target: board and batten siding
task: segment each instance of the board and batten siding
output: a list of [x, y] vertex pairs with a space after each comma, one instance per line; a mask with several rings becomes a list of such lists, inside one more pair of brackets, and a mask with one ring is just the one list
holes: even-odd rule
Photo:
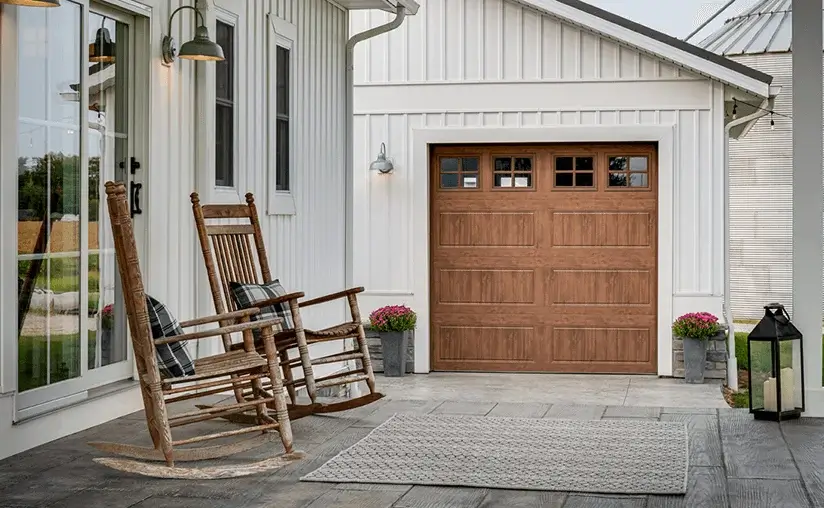
[[[724, 285], [723, 164], [724, 86], [510, 0], [426, 0], [420, 11], [395, 32], [370, 40], [356, 50], [354, 236], [356, 281], [371, 290], [366, 299], [370, 308], [389, 303], [425, 304], [427, 295], [414, 295], [413, 265], [424, 261], [413, 258], [412, 218], [426, 215], [429, 210], [412, 202], [414, 179], [427, 178], [427, 167], [412, 167], [411, 132], [421, 128], [521, 128], [580, 125], [607, 126], [675, 126], [673, 196], [660, 196], [660, 200], [673, 200], [673, 223], [659, 226], [674, 228], [673, 314], [704, 309], [721, 315]], [[397, 170], [390, 176], [369, 173], [369, 167], [384, 142]], [[353, 33], [387, 21], [384, 13], [353, 13], [349, 29]]]
[[730, 278], [733, 315], [737, 318], [759, 318], [763, 316], [763, 305], [776, 301], [785, 305], [792, 313], [792, 120], [786, 116], [792, 116], [792, 53], [769, 53], [765, 54], [730, 56], [734, 60], [774, 76], [774, 85], [781, 87], [781, 93], [776, 97], [774, 109], [779, 114], [772, 116], [776, 127], [771, 130], [770, 115], [760, 118], [745, 138], [730, 141]]

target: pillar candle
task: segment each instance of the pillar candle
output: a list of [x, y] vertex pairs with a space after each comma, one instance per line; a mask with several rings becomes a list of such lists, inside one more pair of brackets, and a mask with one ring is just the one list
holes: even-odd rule
[[773, 412], [777, 411], [776, 388], [776, 382], [775, 378], [771, 377], [764, 382], [763, 390], [764, 394], [764, 410]]
[[780, 378], [781, 386], [781, 410], [784, 411], [795, 409], [794, 380], [793, 369], [789, 367], [781, 368]]

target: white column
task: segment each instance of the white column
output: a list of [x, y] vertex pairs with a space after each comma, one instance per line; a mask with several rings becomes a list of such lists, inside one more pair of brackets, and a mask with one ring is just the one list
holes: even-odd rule
[[805, 383], [807, 402], [806, 416], [824, 416], [824, 392], [822, 385], [822, 216], [824, 212], [824, 188], [822, 181], [822, 6], [821, 0], [792, 0], [792, 30], [793, 134], [793, 320], [804, 336], [805, 370]]

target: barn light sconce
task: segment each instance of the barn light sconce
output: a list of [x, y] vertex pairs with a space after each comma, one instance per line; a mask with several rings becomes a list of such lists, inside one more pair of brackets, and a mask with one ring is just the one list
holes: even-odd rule
[[60, 0], [0, 0], [0, 4], [7, 4], [21, 6], [44, 7], [60, 7]]
[[[220, 61], [225, 60], [223, 50], [220, 45], [214, 42], [209, 38], [209, 34], [202, 15], [196, 7], [190, 6], [181, 6], [174, 11], [170, 17], [168, 28], [168, 34], [163, 36], [162, 43], [162, 54], [163, 62], [168, 65], [172, 64], [176, 57], [193, 60], [208, 61]], [[175, 41], [171, 35], [172, 25], [172, 20], [177, 13], [184, 9], [191, 9], [195, 11], [199, 19], [200, 25], [196, 27], [194, 39], [183, 44], [178, 52], [175, 46]]]
[[89, 45], [89, 62], [110, 63], [115, 62], [116, 55], [115, 44], [111, 39], [110, 31], [104, 25], [107, 18], [104, 16], [101, 23], [101, 27], [97, 30], [94, 43]]
[[370, 170], [376, 170], [383, 174], [387, 174], [393, 172], [394, 166], [392, 162], [386, 158], [385, 145], [384, 143], [381, 143], [381, 149], [377, 157], [377, 159], [370, 164]]

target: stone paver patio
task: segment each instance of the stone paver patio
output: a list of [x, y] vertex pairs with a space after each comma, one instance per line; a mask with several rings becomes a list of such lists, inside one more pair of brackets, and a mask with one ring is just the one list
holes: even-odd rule
[[[478, 397], [496, 389], [495, 376], [487, 376], [431, 375], [377, 380], [388, 396], [372, 405], [336, 415], [313, 416], [293, 422], [296, 447], [307, 453], [307, 458], [273, 473], [229, 480], [193, 482], [152, 479], [111, 470], [91, 461], [99, 453], [85, 444], [92, 440], [124, 440], [145, 443], [148, 439], [142, 411], [54, 442], [0, 462], [0, 507], [70, 507], [143, 508], [266, 507], [289, 508], [350, 507], [354, 508], [539, 507], [579, 508], [586, 507], [742, 507], [824, 507], [824, 420], [805, 419], [781, 424], [754, 421], [746, 411], [727, 408], [673, 406], [522, 401], [503, 391], [485, 400]], [[334, 484], [300, 482], [298, 478], [366, 436], [372, 429], [397, 412], [584, 419], [637, 418], [686, 422], [690, 432], [690, 469], [687, 496], [626, 496], [413, 486]], [[453, 391], [451, 400], [418, 398], [431, 379]], [[247, 460], [273, 454], [273, 447], [261, 447], [238, 458]], [[463, 378], [464, 394], [455, 386]], [[231, 428], [232, 423], [206, 423]]]

